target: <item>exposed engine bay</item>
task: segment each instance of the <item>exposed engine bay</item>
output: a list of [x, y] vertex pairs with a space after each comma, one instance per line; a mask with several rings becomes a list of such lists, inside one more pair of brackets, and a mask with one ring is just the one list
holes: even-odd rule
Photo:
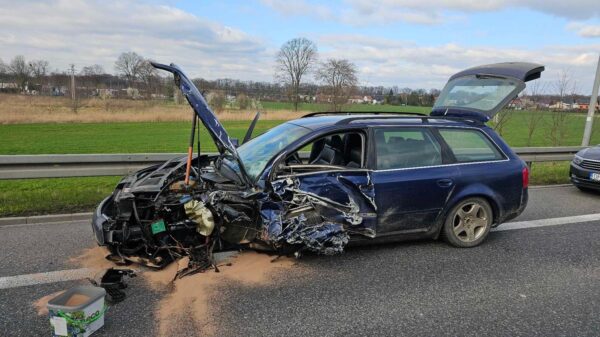
[[241, 189], [239, 185], [221, 175], [215, 168], [219, 161], [218, 157], [201, 156], [193, 159], [190, 183], [186, 185], [184, 181], [186, 162], [185, 157], [171, 160], [163, 164], [145, 169], [122, 179], [112, 195], [104, 200], [94, 216], [93, 224], [98, 243], [108, 247], [114, 261], [139, 263], [154, 268], [162, 268], [171, 262], [184, 256], [189, 256], [190, 264], [183, 274], [204, 270], [213, 266], [212, 257], [213, 250], [237, 249], [243, 246], [263, 250], [274, 250], [282, 254], [297, 254], [307, 250], [322, 254], [334, 254], [342, 252], [349, 239], [348, 227], [354, 227], [357, 232], [369, 237], [374, 236], [374, 228], [364, 228], [362, 219], [358, 214], [358, 207], [353, 200], [347, 204], [339, 204], [302, 189], [299, 182], [290, 177], [274, 182], [273, 190], [267, 193], [253, 189]]

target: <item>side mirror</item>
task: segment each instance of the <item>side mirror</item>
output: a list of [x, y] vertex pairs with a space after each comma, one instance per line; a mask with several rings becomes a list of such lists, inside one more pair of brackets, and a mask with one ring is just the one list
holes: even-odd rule
[[236, 148], [239, 147], [239, 139], [235, 138], [232, 138], [231, 141]]

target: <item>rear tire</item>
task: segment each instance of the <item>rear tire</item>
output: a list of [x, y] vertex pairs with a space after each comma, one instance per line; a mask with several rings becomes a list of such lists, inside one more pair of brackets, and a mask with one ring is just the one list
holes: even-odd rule
[[493, 211], [490, 205], [485, 199], [479, 198], [468, 198], [460, 202], [451, 209], [445, 220], [442, 230], [443, 237], [447, 242], [456, 247], [463, 248], [474, 247], [482, 243], [488, 235], [493, 221]]

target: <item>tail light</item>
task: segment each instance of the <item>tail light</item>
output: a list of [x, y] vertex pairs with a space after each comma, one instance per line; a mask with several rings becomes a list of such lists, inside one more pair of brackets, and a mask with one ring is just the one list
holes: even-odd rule
[[529, 182], [529, 167], [527, 166], [525, 166], [522, 171], [522, 183], [523, 189], [524, 189], [528, 188]]

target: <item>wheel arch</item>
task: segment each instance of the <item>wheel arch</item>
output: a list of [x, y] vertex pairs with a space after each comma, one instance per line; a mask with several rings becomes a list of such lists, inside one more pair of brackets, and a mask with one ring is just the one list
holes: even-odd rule
[[469, 192], [459, 193], [453, 196], [446, 205], [438, 217], [436, 234], [435, 235], [435, 239], [439, 238], [442, 229], [445, 221], [450, 211], [457, 205], [461, 202], [467, 199], [472, 198], [480, 198], [485, 200], [489, 204], [492, 209], [492, 228], [499, 221], [502, 210], [501, 204], [496, 195], [490, 190], [487, 187], [486, 190], [475, 191]]

